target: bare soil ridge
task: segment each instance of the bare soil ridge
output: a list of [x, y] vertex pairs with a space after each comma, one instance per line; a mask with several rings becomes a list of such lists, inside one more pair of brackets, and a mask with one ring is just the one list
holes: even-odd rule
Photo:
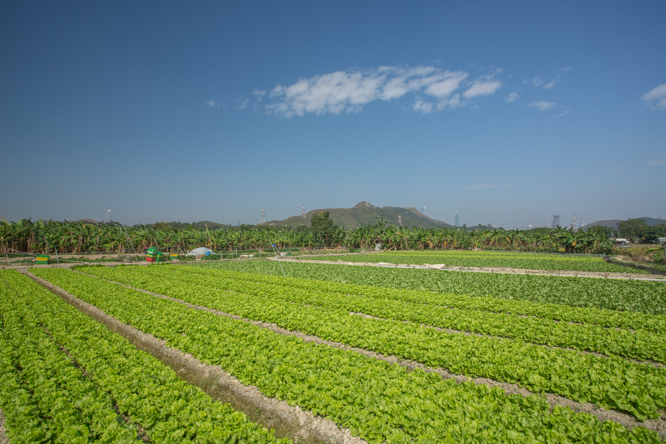
[[0, 407], [0, 444], [9, 444], [9, 441], [5, 433], [5, 418], [3, 412], [3, 411]]

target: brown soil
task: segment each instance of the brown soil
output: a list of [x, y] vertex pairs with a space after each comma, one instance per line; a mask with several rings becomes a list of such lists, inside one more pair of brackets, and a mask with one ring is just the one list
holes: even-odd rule
[[[451, 267], [449, 268], [431, 268], [434, 269], [452, 271], [468, 271], [490, 273], [515, 274], [522, 274], [552, 276], [584, 277], [595, 278], [622, 279], [649, 281], [659, 281], [666, 282], [666, 276], [628, 273], [613, 273], [582, 271], [553, 271], [526, 269], [506, 268], [470, 267]], [[308, 263], [325, 264], [347, 265], [380, 267], [379, 263], [363, 262], [346, 262], [341, 260], [335, 261], [306, 260], [287, 258], [280, 258], [281, 261], [287, 261]], [[420, 264], [392, 264], [390, 267], [382, 263], [381, 268], [417, 268], [428, 267], [428, 265]], [[273, 258], [266, 258], [269, 260], [277, 260]]]
[[[117, 284], [158, 297], [174, 301], [194, 309], [206, 311], [234, 319], [238, 319], [280, 334], [299, 337], [305, 341], [338, 348], [345, 350], [351, 350], [371, 358], [379, 359], [402, 366], [410, 370], [418, 368], [428, 372], [438, 373], [443, 379], [454, 379], [458, 384], [467, 381], [472, 381], [476, 384], [482, 384], [492, 387], [500, 387], [508, 394], [517, 394], [528, 396], [534, 393], [516, 384], [503, 383], [487, 378], [471, 378], [464, 375], [451, 373], [441, 368], [431, 368], [417, 362], [404, 360], [392, 355], [387, 356], [367, 350], [349, 346], [342, 343], [321, 339], [319, 337], [285, 329], [275, 324], [252, 320], [206, 307], [197, 305], [178, 299], [136, 288], [108, 280]], [[629, 428], [640, 426], [656, 431], [662, 440], [666, 440], [666, 416], [641, 422], [630, 415], [611, 410], [605, 409], [590, 403], [580, 403], [558, 395], [546, 393], [545, 396], [552, 409], [557, 405], [568, 407], [577, 412], [587, 413], [595, 416], [602, 421], [611, 420]]]
[[81, 300], [58, 287], [26, 271], [26, 275], [79, 310], [122, 336], [139, 349], [149, 353], [173, 369], [180, 378], [191, 384], [199, 387], [211, 397], [224, 403], [229, 403], [234, 409], [245, 412], [249, 419], [275, 431], [276, 436], [290, 438], [296, 442], [317, 442], [353, 444], [366, 442], [352, 435], [350, 430], [341, 428], [331, 421], [314, 415], [296, 406], [291, 406], [286, 402], [264, 396], [256, 387], [243, 385], [235, 378], [217, 366], [205, 364], [192, 356], [175, 349], [166, 347], [165, 342], [143, 332], [108, 315], [96, 307]]
[[0, 407], [0, 444], [9, 444], [9, 441], [5, 433], [5, 425], [4, 427], [5, 422], [5, 418], [4, 416], [3, 411]]

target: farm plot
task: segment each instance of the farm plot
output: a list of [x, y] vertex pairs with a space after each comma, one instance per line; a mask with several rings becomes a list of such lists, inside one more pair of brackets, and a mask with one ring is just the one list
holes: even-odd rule
[[247, 420], [244, 414], [211, 399], [199, 389], [185, 383], [169, 368], [148, 354], [138, 350], [126, 340], [80, 312], [29, 279], [13, 271], [0, 271], [0, 399], [0, 406], [4, 410], [6, 434], [12, 443], [35, 442], [71, 443], [180, 442], [188, 441], [204, 443], [242, 441], [264, 443], [289, 441], [276, 439], [271, 432]]
[[374, 254], [352, 255], [341, 257], [332, 256], [328, 257], [318, 257], [317, 260], [328, 261], [342, 260], [348, 262], [384, 263], [401, 264], [445, 264], [452, 267], [499, 268], [531, 269], [536, 270], [555, 270], [630, 273], [648, 274], [648, 272], [638, 269], [636, 270], [605, 262], [600, 257], [547, 254], [513, 253], [462, 251], [398, 251]]
[[[485, 299], [489, 296], [495, 299], [537, 302], [543, 304], [553, 304], [662, 315], [666, 315], [666, 283], [550, 276], [473, 273], [464, 273], [447, 271], [367, 267], [289, 262], [282, 264], [287, 277], [292, 277], [318, 281], [369, 286], [402, 290], [422, 290], [439, 293], [473, 296]], [[248, 262], [224, 262], [201, 265], [203, 267], [276, 276], [282, 276], [280, 265], [273, 261], [252, 261]]]
[[[152, 296], [105, 281], [65, 270], [43, 269], [36, 273], [121, 320], [167, 341], [169, 345], [190, 353], [203, 361], [220, 365], [245, 383], [255, 385], [266, 395], [275, 396], [331, 419], [371, 442], [403, 442], [416, 441], [459, 442], [463, 440], [503, 442], [572, 441], [658, 442], [657, 434], [639, 426], [630, 430], [610, 421], [601, 422], [593, 416], [556, 405], [551, 411], [545, 397], [508, 395], [503, 390], [467, 382], [460, 384], [433, 373], [414, 371], [351, 351], [305, 342], [296, 336], [279, 334], [244, 321], [188, 308], [179, 303]], [[313, 328], [324, 336], [327, 330], [341, 342], [346, 338], [356, 341], [361, 330], [344, 324], [369, 321], [360, 325], [369, 339], [359, 346], [381, 347], [383, 343], [393, 351], [412, 349], [435, 356], [446, 349], [436, 345], [438, 338], [417, 333], [419, 327], [410, 323], [382, 321], [347, 314], [343, 321], [343, 312], [293, 303], [303, 315], [315, 311], [315, 317], [299, 317], [296, 311], [289, 312], [271, 298], [240, 294], [248, 302], [234, 301], [239, 310], [254, 310], [263, 320], [293, 322], [293, 330]], [[655, 366], [630, 362], [619, 358], [604, 358], [559, 350], [557, 351], [613, 362], [616, 375], [629, 369], [623, 377], [632, 377], [635, 386], [625, 388], [646, 404], [642, 407], [620, 394], [621, 390], [597, 386], [598, 393], [611, 389], [611, 394], [638, 417], [655, 416], [662, 403], [657, 397], [664, 396], [661, 370]], [[195, 301], [211, 306], [231, 297], [233, 293], [200, 286], [190, 292], [201, 297]], [[392, 345], [396, 338], [388, 335], [400, 325], [404, 325], [405, 342]], [[514, 358], [521, 355], [522, 346], [535, 347], [519, 341], [501, 340], [515, 343]], [[472, 360], [494, 353], [492, 349], [481, 346]], [[575, 380], [584, 375], [572, 367], [565, 379]], [[557, 366], [572, 355], [561, 355], [560, 359], [552, 360], [547, 364]], [[586, 371], [589, 375], [599, 371], [589, 361]], [[135, 271], [125, 268], [121, 271], [131, 275]], [[429, 332], [440, 333], [433, 329], [422, 329]], [[436, 344], [429, 350], [428, 341]], [[505, 359], [504, 366], [513, 365]]]
[[[602, 357], [573, 351], [527, 344], [523, 341], [439, 331], [415, 323], [389, 319], [374, 319], [350, 314], [349, 308], [336, 306], [334, 297], [324, 302], [307, 299], [307, 294], [299, 296], [297, 291], [287, 296], [288, 289], [284, 287], [271, 291], [270, 285], [253, 285], [246, 281], [235, 287], [205, 275], [188, 279], [182, 275], [169, 278], [164, 272], [179, 270], [163, 270], [163, 275], [150, 276], [150, 269], [135, 267], [130, 269], [124, 267], [114, 270], [98, 268], [92, 272], [130, 285], [254, 320], [271, 322], [290, 330], [295, 330], [352, 346], [419, 362], [431, 367], [444, 369], [471, 377], [484, 377], [504, 382], [515, 383], [536, 392], [550, 392], [582, 402], [592, 402], [600, 406], [630, 413], [641, 419], [658, 416], [657, 411], [666, 408], [666, 399], [658, 399], [666, 394], [666, 369], [615, 357]], [[624, 333], [605, 343], [608, 347], [619, 350], [621, 341], [641, 343], [635, 332]], [[583, 328], [591, 345], [610, 333], [610, 329]], [[659, 349], [666, 336], [640, 331], [651, 338], [644, 348]], [[504, 322], [513, 324], [516, 332], [521, 331], [522, 318], [507, 316]], [[492, 330], [492, 326], [486, 326], [482, 316], [477, 319], [480, 330]], [[564, 346], [576, 346], [575, 342], [561, 338]], [[565, 329], [572, 324], [563, 324], [565, 337], [572, 338]], [[632, 355], [640, 346], [628, 351], [619, 352]], [[638, 386], [626, 383], [628, 375]], [[197, 282], [207, 282], [204, 286], [194, 287]], [[638, 396], [642, 401], [631, 403]], [[308, 303], [305, 311], [303, 302]], [[403, 307], [403, 313], [410, 310]]]
[[[622, 314], [613, 311], [570, 309], [563, 313], [560, 307], [553, 307], [554, 314], [542, 309], [542, 304], [532, 304], [534, 310], [522, 303], [521, 316], [515, 316], [516, 307], [512, 307], [512, 302], [506, 302], [499, 312], [491, 311], [500, 307], [478, 305], [473, 308], [461, 308], [470, 298], [455, 298], [438, 297], [426, 292], [406, 292], [381, 290], [370, 287], [335, 284], [322, 285], [311, 281], [291, 278], [287, 279], [266, 276], [191, 267], [166, 267], [138, 268], [134, 267], [117, 269], [97, 268], [82, 268], [81, 271], [122, 283], [176, 297], [191, 302], [208, 302], [192, 300], [195, 286], [267, 298], [285, 302], [295, 302], [328, 309], [341, 310], [345, 313], [361, 313], [385, 319], [408, 321], [431, 326], [494, 336], [521, 339], [527, 342], [591, 351], [607, 354], [666, 363], [666, 316]], [[228, 303], [236, 294], [226, 295], [224, 302]], [[230, 307], [215, 307], [227, 312]], [[583, 324], [571, 323], [572, 318]], [[283, 304], [286, 310], [293, 305]], [[551, 318], [555, 313], [557, 321]], [[485, 298], [480, 302], [490, 302]]]

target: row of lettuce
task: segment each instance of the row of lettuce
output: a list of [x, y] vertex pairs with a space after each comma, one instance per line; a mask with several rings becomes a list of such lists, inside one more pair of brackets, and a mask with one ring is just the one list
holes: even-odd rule
[[265, 261], [236, 261], [200, 265], [205, 267], [277, 276], [295, 277], [309, 280], [361, 285], [402, 290], [424, 290], [437, 293], [461, 295], [483, 298], [490, 296], [495, 299], [527, 301], [564, 306], [601, 309], [661, 315], [666, 315], [666, 285], [661, 282], [549, 276], [490, 273], [467, 273], [413, 269], [404, 269], [304, 263]]
[[[644, 353], [641, 358], [654, 359], [663, 352], [666, 335], [641, 330], [634, 331], [561, 323], [561, 346], [569, 348], [605, 348], [620, 352], [602, 356], [559, 348], [546, 347], [524, 341], [520, 336], [530, 333], [521, 324], [524, 318], [506, 315], [502, 321], [513, 326], [518, 340], [456, 333], [429, 328], [414, 322], [402, 322], [410, 309], [427, 311], [433, 307], [410, 303], [393, 304], [389, 299], [381, 300], [388, 307], [400, 307], [386, 320], [351, 314], [349, 308], [335, 304], [350, 295], [320, 293], [321, 298], [308, 296], [313, 290], [290, 289], [288, 285], [268, 285], [245, 280], [220, 278], [189, 272], [187, 267], [121, 267], [114, 269], [97, 267], [87, 270], [92, 274], [125, 284], [256, 321], [270, 322], [289, 330], [297, 331], [351, 346], [422, 363], [429, 367], [446, 369], [453, 373], [517, 384], [539, 393], [549, 392], [580, 402], [591, 402], [604, 407], [629, 413], [640, 419], [659, 417], [659, 410], [666, 409], [666, 369], [649, 363], [634, 362], [621, 357]], [[478, 316], [476, 324], [480, 332], [489, 333], [494, 326], [487, 326], [482, 316]], [[579, 342], [567, 330], [568, 325], [574, 332], [588, 337]], [[81, 275], [80, 280], [92, 284], [98, 280]], [[116, 284], [105, 282], [98, 285], [112, 290]], [[49, 270], [47, 276], [54, 276]]]
[[245, 415], [211, 399], [200, 390], [181, 381], [172, 370], [153, 357], [135, 348], [124, 339], [78, 311], [29, 279], [13, 271], [0, 271], [0, 405], [5, 417], [6, 434], [12, 444], [25, 443], [73, 443], [186, 442], [211, 443], [244, 441], [262, 443], [279, 442], [271, 432], [247, 420]]
[[224, 294], [223, 302], [228, 306], [218, 308], [224, 311], [237, 308], [229, 304], [232, 300], [265, 297], [289, 310], [298, 312], [299, 308], [290, 303], [299, 303], [326, 309], [337, 314], [360, 313], [386, 319], [409, 322], [447, 329], [521, 340], [537, 344], [561, 347], [658, 362], [666, 364], [666, 317], [554, 306], [557, 310], [551, 315], [538, 304], [515, 303], [511, 301], [498, 301], [503, 307], [492, 307], [493, 299], [483, 298], [475, 308], [454, 307], [471, 302], [469, 298], [438, 296], [425, 292], [379, 291], [375, 288], [350, 285], [332, 284], [321, 285], [310, 281], [291, 278], [287, 279], [204, 268], [170, 266], [146, 268], [83, 268], [84, 272], [144, 289], [189, 299], [196, 297], [195, 289], [214, 293], [223, 290], [233, 294]]
[[[35, 273], [124, 322], [166, 341], [168, 346], [178, 348], [209, 364], [220, 365], [246, 385], [254, 385], [267, 396], [278, 398], [330, 419], [370, 442], [660, 442], [657, 434], [642, 427], [629, 430], [611, 421], [602, 422], [593, 416], [559, 406], [551, 408], [543, 396], [508, 395], [499, 388], [441, 379], [439, 375], [418, 370], [414, 371], [349, 350], [307, 342], [297, 336], [280, 334], [247, 322], [201, 310], [194, 310], [178, 302], [156, 297], [94, 277], [62, 269], [40, 269]], [[482, 341], [490, 338], [468, 337], [475, 343], [464, 351], [465, 343], [436, 330], [398, 321], [383, 321], [345, 314], [342, 310], [291, 303], [273, 297], [222, 291], [209, 286], [194, 284], [177, 276], [170, 280], [148, 274], [137, 276], [146, 282], [135, 281], [134, 270], [125, 267], [116, 278], [126, 274], [127, 282], [198, 304], [249, 317], [279, 323], [290, 329], [308, 332], [347, 344], [405, 357], [410, 354], [433, 366], [441, 366], [437, 356], [444, 353], [448, 360], [456, 349], [478, 363], [485, 354], [500, 356]], [[589, 374], [601, 372], [597, 378], [568, 385], [568, 391], [587, 392], [591, 399], [606, 391], [612, 393], [606, 405], [620, 410], [631, 411], [639, 418], [654, 417], [657, 409], [664, 409], [664, 375], [654, 367], [615, 358], [602, 358], [561, 350], [552, 355], [541, 355], [536, 350], [552, 350], [518, 341], [499, 340], [514, 345], [510, 356], [503, 356], [496, 362], [512, 368], [505, 375], [518, 371], [518, 378], [527, 377], [521, 372], [540, 363], [559, 368], [558, 379], [563, 387], [581, 375], [585, 365]], [[511, 363], [517, 355], [533, 361], [523, 368]], [[604, 360], [615, 366], [612, 375], [604, 371]], [[565, 368], [560, 366], [573, 359], [582, 360]], [[634, 381], [631, 385], [614, 377], [618, 375]], [[103, 268], [87, 270], [102, 275]], [[612, 383], [603, 382], [610, 375]], [[588, 383], [593, 389], [581, 388]], [[300, 309], [290, 311], [287, 305]], [[393, 333], [402, 324], [403, 330]], [[629, 398], [622, 392], [632, 392]]]
[[625, 267], [605, 262], [601, 257], [552, 255], [523, 253], [514, 254], [508, 253], [470, 252], [453, 251], [425, 252], [402, 252], [398, 251], [368, 255], [352, 255], [343, 257], [335, 256], [321, 256], [316, 259], [332, 261], [341, 260], [350, 262], [408, 264], [420, 265], [425, 264], [445, 264], [450, 267], [509, 268], [535, 270], [556, 270], [598, 272], [634, 273], [647, 274], [645, 270]]

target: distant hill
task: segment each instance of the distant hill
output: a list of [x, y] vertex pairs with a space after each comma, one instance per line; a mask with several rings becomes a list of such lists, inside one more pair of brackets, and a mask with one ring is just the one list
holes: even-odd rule
[[[624, 221], [616, 218], [612, 220], [602, 220], [593, 222], [589, 224], [586, 224], [584, 228], [590, 228], [594, 226], [602, 226], [614, 229], [618, 228], [617, 227], [617, 223]], [[649, 226], [654, 226], [666, 223], [666, 220], [657, 218], [645, 217], [639, 217], [639, 219], [645, 220]]]
[[74, 220], [69, 222], [79, 222], [86, 223], [95, 224], [99, 223], [95, 220], [88, 218], [83, 218], [85, 219]]
[[376, 207], [364, 200], [351, 208], [316, 209], [305, 214], [305, 219], [301, 216], [294, 216], [281, 221], [269, 221], [264, 225], [273, 226], [285, 226], [296, 228], [303, 225], [307, 227], [311, 226], [311, 219], [313, 215], [323, 211], [329, 211], [331, 218], [336, 225], [344, 227], [346, 229], [354, 229], [362, 227], [368, 224], [375, 224], [377, 219], [383, 217], [384, 221], [389, 225], [398, 225], [398, 216], [401, 216], [402, 226], [407, 227], [438, 228], [451, 228], [453, 226], [444, 222], [433, 219], [423, 214], [413, 207], [404, 208], [396, 207]]

